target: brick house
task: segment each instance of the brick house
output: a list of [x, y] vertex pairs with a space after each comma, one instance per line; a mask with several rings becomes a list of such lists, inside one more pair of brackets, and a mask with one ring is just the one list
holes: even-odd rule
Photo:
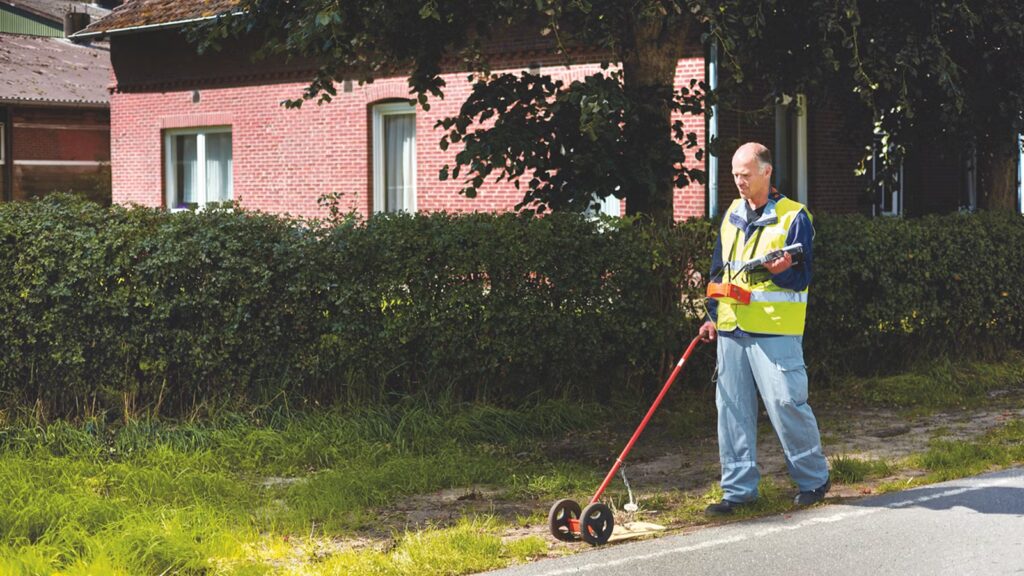
[[[406, 78], [385, 78], [366, 85], [344, 81], [334, 102], [321, 106], [307, 105], [298, 110], [285, 110], [279, 103], [300, 95], [312, 68], [282, 61], [250, 62], [249, 55], [256, 47], [245, 40], [231, 41], [218, 53], [199, 56], [184, 37], [182, 27], [230, 9], [234, 0], [131, 0], [75, 36], [79, 38], [109, 38], [114, 81], [110, 97], [114, 202], [179, 208], [232, 200], [247, 208], [299, 216], [323, 215], [317, 200], [326, 193], [340, 194], [341, 207], [366, 214], [388, 210], [500, 211], [512, 208], [522, 197], [512, 186], [491, 184], [472, 200], [458, 195], [459, 183], [438, 181], [439, 169], [455, 155], [438, 149], [437, 120], [455, 114], [470, 89], [464, 69], [446, 72], [445, 100], [433, 101], [429, 112], [409, 106]], [[785, 192], [817, 209], [831, 212], [904, 213], [953, 210], [964, 203], [963, 185], [956, 184], [916, 205], [893, 189], [872, 199], [865, 191], [867, 181], [852, 174], [866, 142], [849, 138], [840, 113], [808, 104], [801, 95], [776, 108], [773, 119], [751, 122], [724, 110], [709, 121], [692, 116], [683, 120], [702, 140], [714, 133], [726, 144], [757, 138], [776, 149], [778, 185]], [[577, 65], [567, 68], [544, 39], [507, 38], [495, 50], [494, 71], [532, 69], [569, 82], [597, 69], [585, 56], [576, 55]], [[708, 158], [709, 182], [675, 190], [676, 219], [715, 213], [736, 196], [726, 152], [723, 160]], [[715, 82], [716, 56], [694, 46], [693, 55], [677, 62], [676, 86], [685, 85], [693, 78]], [[613, 198], [602, 209], [619, 214], [623, 207]], [[956, 183], [968, 177], [958, 173]]]
[[72, 43], [66, 36], [107, 15], [120, 0], [108, 0], [95, 4], [65, 0], [0, 0], [0, 156], [0, 201], [20, 200], [43, 195], [55, 190], [81, 192], [99, 201], [110, 202], [109, 93], [107, 87], [110, 80], [109, 48], [104, 44]]

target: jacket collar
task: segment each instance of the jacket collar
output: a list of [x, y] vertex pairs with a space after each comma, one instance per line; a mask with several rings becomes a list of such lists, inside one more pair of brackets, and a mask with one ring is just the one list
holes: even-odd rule
[[778, 217], [776, 211], [776, 205], [784, 196], [773, 187], [769, 194], [768, 200], [761, 215], [754, 222], [749, 222], [746, 218], [747, 210], [742, 202], [729, 214], [729, 223], [745, 231], [748, 225], [761, 226], [768, 226], [778, 222]]

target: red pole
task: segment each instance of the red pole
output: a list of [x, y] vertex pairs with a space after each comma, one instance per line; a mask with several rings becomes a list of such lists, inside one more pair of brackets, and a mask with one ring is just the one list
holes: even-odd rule
[[700, 342], [700, 336], [696, 336], [691, 342], [666, 382], [642, 421], [610, 470], [590, 502], [592, 504], [597, 502], [612, 480], [628, 454], [672, 385], [680, 371], [692, 352]]

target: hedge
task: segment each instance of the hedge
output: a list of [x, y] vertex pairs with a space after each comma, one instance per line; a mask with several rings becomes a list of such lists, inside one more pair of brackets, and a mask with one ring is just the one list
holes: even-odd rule
[[953, 214], [915, 219], [851, 217], [816, 218], [815, 258], [818, 264], [811, 291], [806, 342], [807, 355], [819, 372], [832, 375], [888, 373], [941, 358], [964, 359], [991, 358], [1024, 345], [1024, 217], [1010, 213]]
[[[66, 197], [52, 196], [40, 201], [0, 205], [0, 404], [37, 406], [58, 415], [95, 411], [180, 413], [203, 406], [283, 402], [368, 402], [414, 394], [515, 403], [546, 397], [607, 398], [647, 393], [700, 323], [704, 271], [714, 237], [711, 223], [697, 220], [663, 231], [560, 214], [534, 220], [507, 214], [377, 216], [365, 222], [346, 217], [330, 223], [305, 222], [245, 211], [164, 212], [145, 208], [103, 207]], [[808, 361], [818, 376], [890, 370], [932, 355], [993, 355], [1022, 343], [1024, 221], [1017, 215], [937, 216], [916, 220], [835, 217], [817, 219], [816, 276], [812, 289], [806, 345]], [[714, 357], [709, 351], [695, 369], [710, 374]]]
[[53, 195], [42, 201], [0, 206], [0, 309], [0, 388], [8, 404], [38, 403], [59, 414], [96, 410], [137, 410], [142, 407], [175, 413], [203, 404], [274, 401], [362, 402], [415, 393], [516, 403], [531, 397], [609, 395], [643, 388], [641, 374], [656, 374], [663, 363], [662, 352], [697, 324], [693, 313], [652, 314], [647, 302], [663, 288], [653, 270], [671, 270], [678, 284], [690, 254], [705, 256], [709, 227], [697, 225], [657, 238], [628, 226], [604, 226], [576, 217], [557, 216], [532, 220], [507, 214], [378, 216], [365, 223], [346, 218], [330, 226], [241, 211], [164, 212], [142, 208], [104, 207]]

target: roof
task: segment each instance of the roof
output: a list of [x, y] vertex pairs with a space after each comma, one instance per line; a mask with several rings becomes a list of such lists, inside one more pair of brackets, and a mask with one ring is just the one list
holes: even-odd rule
[[108, 15], [111, 11], [96, 5], [88, 4], [75, 0], [0, 0], [0, 6], [10, 6], [52, 21], [59, 26], [63, 26], [63, 17], [66, 12], [73, 10], [88, 13], [93, 21], [100, 19]]
[[239, 3], [239, 0], [129, 0], [122, 5], [116, 8], [106, 17], [92, 24], [74, 36], [83, 38], [127, 31], [142, 28], [168, 27], [210, 18], [228, 12]]
[[0, 39], [0, 68], [4, 71], [0, 78], [0, 102], [17, 102], [47, 104], [67, 104], [85, 106], [109, 106], [109, 96], [107, 86], [112, 78], [109, 51], [106, 47], [80, 45], [61, 38], [1, 34]]

